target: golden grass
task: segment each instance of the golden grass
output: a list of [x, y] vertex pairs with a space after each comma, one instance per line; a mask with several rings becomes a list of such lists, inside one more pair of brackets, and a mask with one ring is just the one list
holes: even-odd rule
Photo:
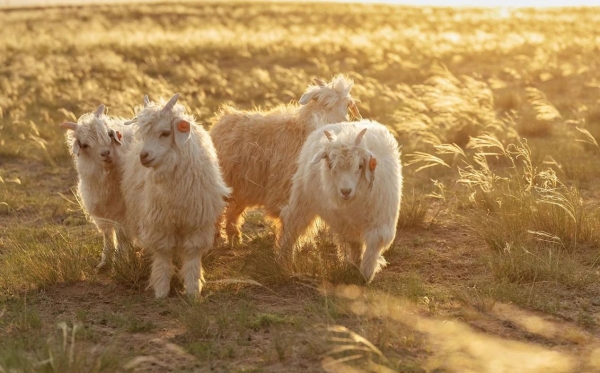
[[[526, 323], [530, 310], [561, 317], [578, 336], [596, 333], [597, 290], [600, 235], [597, 185], [600, 174], [600, 78], [596, 27], [600, 17], [598, 9], [538, 10], [440, 9], [349, 4], [306, 4], [202, 2], [13, 10], [0, 11], [0, 201], [0, 300], [0, 334], [0, 370], [39, 371], [51, 352], [55, 359], [43, 365], [45, 371], [112, 371], [159, 361], [135, 347], [170, 335], [169, 343], [180, 345], [192, 363], [226, 371], [389, 371], [417, 372], [427, 370], [494, 372], [494, 366], [513, 371], [517, 362], [537, 371], [568, 372], [595, 368], [596, 339], [556, 342], [562, 333], [547, 333]], [[181, 101], [205, 127], [220, 104], [268, 108], [297, 99], [314, 77], [326, 78], [344, 72], [356, 81], [352, 94], [359, 99], [362, 116], [386, 123], [402, 145], [405, 185], [397, 241], [385, 255], [390, 265], [367, 287], [354, 268], [343, 261], [325, 230], [299, 254], [293, 275], [278, 264], [272, 229], [259, 212], [248, 212], [241, 246], [216, 248], [204, 262], [207, 280], [202, 299], [191, 303], [176, 296], [156, 303], [145, 290], [149, 262], [135, 247], [125, 251], [109, 274], [95, 273], [102, 240], [70, 194], [76, 179], [59, 124], [105, 103], [113, 115], [129, 116], [147, 93], [154, 99], [181, 92]], [[72, 287], [90, 287], [109, 284], [108, 304], [86, 299], [86, 309], [64, 310], [51, 293]], [[53, 332], [59, 312], [84, 323], [82, 349], [70, 337], [45, 342], [41, 334]], [[507, 317], [507, 301], [523, 316], [511, 321], [530, 334], [506, 333], [500, 341], [478, 321]], [[132, 349], [136, 359], [120, 350], [102, 366], [105, 331]], [[479, 328], [480, 334], [452, 318], [458, 314]], [[122, 317], [118, 307], [139, 308]], [[164, 356], [167, 366], [180, 364]]]

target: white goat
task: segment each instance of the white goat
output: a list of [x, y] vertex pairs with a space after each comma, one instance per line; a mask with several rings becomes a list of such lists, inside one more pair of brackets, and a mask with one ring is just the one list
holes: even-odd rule
[[316, 78], [317, 85], [309, 87], [299, 100], [299, 105], [281, 105], [267, 112], [257, 111], [239, 111], [227, 106], [223, 107], [213, 120], [214, 125], [209, 132], [214, 142], [225, 181], [233, 190], [225, 215], [227, 235], [230, 243], [241, 240], [240, 226], [243, 222], [241, 216], [247, 207], [263, 206], [268, 216], [278, 219], [281, 209], [289, 199], [291, 180], [297, 166], [295, 161], [305, 140], [311, 132], [322, 125], [347, 120], [348, 109], [354, 117], [360, 118], [360, 114], [350, 92], [353, 82], [341, 74], [328, 83]]
[[282, 234], [279, 240], [283, 255], [288, 260], [288, 264], [293, 263], [295, 247], [298, 239], [308, 231], [314, 234], [314, 222], [318, 216], [327, 223], [336, 237], [337, 244], [350, 250], [348, 258], [356, 265], [360, 264], [360, 270], [366, 281], [370, 282], [374, 276], [386, 263], [381, 254], [390, 246], [395, 237], [401, 199], [402, 179], [399, 148], [396, 140], [384, 125], [366, 120], [361, 122], [331, 124], [314, 131], [308, 138], [301, 151], [298, 161], [298, 169], [293, 178], [290, 202], [281, 212]]
[[154, 257], [150, 282], [157, 298], [166, 297], [170, 290], [170, 282], [173, 272], [172, 258], [177, 249], [182, 260], [181, 272], [187, 294], [193, 296], [201, 292], [204, 281], [201, 257], [211, 249], [215, 232], [215, 224], [225, 208], [225, 200], [230, 193], [221, 176], [216, 153], [209, 135], [203, 128], [195, 123], [193, 117], [185, 113], [184, 106], [175, 103], [180, 95], [176, 94], [165, 105], [163, 100], [160, 105], [149, 101], [146, 96], [144, 107], [133, 120], [137, 127], [136, 140], [126, 158], [123, 183], [124, 194], [126, 198], [128, 231], [142, 247], [153, 251]]
[[61, 126], [69, 130], [65, 135], [79, 176], [78, 192], [84, 208], [91, 217], [97, 227], [105, 235], [101, 260], [96, 268], [101, 269], [112, 261], [111, 252], [115, 252], [115, 231], [117, 240], [117, 246], [118, 251], [127, 240], [122, 229], [126, 218], [125, 205], [121, 191], [121, 170], [123, 163], [123, 157], [131, 143], [133, 135], [129, 129], [123, 128], [121, 119], [104, 115], [105, 106], [101, 104], [94, 113], [85, 114], [79, 118], [78, 122], [65, 122]]

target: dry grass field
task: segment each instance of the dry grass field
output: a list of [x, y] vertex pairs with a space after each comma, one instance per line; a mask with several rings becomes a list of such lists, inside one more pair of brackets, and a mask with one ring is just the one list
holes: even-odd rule
[[[600, 63], [600, 9], [557, 9], [547, 10], [441, 9], [350, 4], [190, 3], [0, 10], [0, 338], [0, 372], [490, 372], [596, 372], [600, 370], [600, 191]], [[366, 287], [356, 270], [339, 261], [325, 229], [315, 244], [299, 254], [299, 274], [287, 277], [275, 262], [273, 228], [259, 210], [247, 212], [242, 245], [217, 247], [205, 262], [207, 281], [202, 298], [191, 302], [181, 294], [182, 284], [176, 279], [171, 297], [157, 301], [146, 287], [148, 260], [139, 251], [126, 253], [111, 272], [97, 273], [94, 268], [100, 257], [102, 238], [80, 207], [74, 193], [77, 177], [59, 124], [106, 104], [110, 114], [130, 117], [146, 92], [154, 99], [181, 93], [180, 100], [205, 127], [220, 104], [268, 108], [297, 99], [314, 77], [329, 78], [340, 72], [356, 80], [353, 92], [363, 116], [387, 124], [402, 145], [405, 187], [396, 242], [385, 255], [389, 265]]]

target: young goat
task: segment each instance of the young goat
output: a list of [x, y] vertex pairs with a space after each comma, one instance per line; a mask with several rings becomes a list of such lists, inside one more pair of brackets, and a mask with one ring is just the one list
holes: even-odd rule
[[353, 82], [340, 74], [328, 83], [316, 78], [317, 85], [309, 87], [299, 100], [299, 105], [282, 105], [266, 112], [260, 111], [239, 111], [227, 106], [214, 118], [210, 133], [216, 148], [225, 182], [234, 189], [225, 214], [227, 236], [230, 243], [241, 240], [240, 228], [242, 222], [241, 216], [247, 207], [262, 206], [271, 218], [279, 219], [280, 209], [288, 202], [292, 178], [297, 166], [295, 161], [305, 140], [312, 131], [325, 124], [339, 122], [347, 119], [348, 110], [355, 117], [360, 118], [360, 114], [350, 92]]
[[153, 287], [156, 298], [166, 297], [170, 290], [170, 282], [173, 272], [173, 255], [178, 250], [182, 260], [181, 272], [187, 295], [194, 296], [201, 292], [204, 281], [202, 270], [202, 256], [212, 248], [216, 223], [225, 208], [225, 200], [231, 192], [222, 179], [215, 150], [209, 135], [203, 128], [195, 123], [193, 117], [185, 113], [184, 106], [175, 103], [180, 95], [176, 94], [165, 104], [158, 105], [145, 98], [145, 106], [132, 121], [137, 127], [135, 143], [126, 157], [123, 188], [127, 206], [127, 228], [143, 248], [152, 250], [154, 258], [149, 286]]
[[130, 145], [133, 135], [130, 130], [122, 128], [122, 119], [108, 117], [104, 115], [105, 106], [101, 104], [94, 113], [85, 114], [79, 118], [77, 123], [71, 122], [65, 122], [61, 126], [67, 129], [66, 138], [79, 177], [78, 190], [83, 206], [98, 228], [105, 235], [101, 260], [96, 268], [101, 269], [113, 260], [110, 252], [115, 252], [115, 231], [118, 243], [116, 247], [120, 250], [126, 240], [123, 230], [123, 225], [125, 221], [125, 205], [121, 191], [121, 170], [124, 154]]
[[293, 176], [290, 203], [281, 211], [282, 233], [279, 242], [284, 256], [288, 264], [293, 263], [296, 243], [307, 231], [314, 235], [314, 220], [319, 217], [326, 222], [334, 234], [339, 245], [349, 250], [348, 257], [353, 263], [360, 266], [360, 271], [367, 282], [371, 281], [376, 273], [386, 264], [382, 254], [394, 241], [401, 202], [402, 180], [399, 147], [391, 133], [380, 123], [368, 121], [327, 125], [315, 131], [309, 136], [300, 153], [297, 173]]

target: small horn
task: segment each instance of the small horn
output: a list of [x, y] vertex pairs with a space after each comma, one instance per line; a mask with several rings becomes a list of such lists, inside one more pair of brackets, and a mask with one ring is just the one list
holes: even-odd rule
[[355, 146], [358, 146], [362, 140], [367, 130], [367, 128], [364, 128], [364, 129], [360, 131], [356, 138], [355, 142]]
[[61, 124], [61, 127], [67, 129], [75, 131], [77, 128], [78, 124], [73, 122], [65, 122]]
[[167, 103], [163, 108], [162, 111], [163, 113], [168, 111], [172, 110], [172, 109], [176, 103], [179, 97], [179, 93], [176, 93]]
[[324, 133], [327, 138], [330, 142], [333, 141], [333, 137], [331, 133], [329, 131], [325, 130], [324, 129]]
[[314, 80], [320, 88], [321, 87], [325, 87], [326, 85], [326, 84], [323, 80], [319, 78], [315, 78]]
[[144, 102], [144, 107], [147, 107], [150, 102], [150, 100], [148, 96], [149, 95], [145, 95], [143, 100]]
[[101, 103], [94, 113], [95, 117], [100, 118], [103, 114], [105, 110], [105, 105]]

